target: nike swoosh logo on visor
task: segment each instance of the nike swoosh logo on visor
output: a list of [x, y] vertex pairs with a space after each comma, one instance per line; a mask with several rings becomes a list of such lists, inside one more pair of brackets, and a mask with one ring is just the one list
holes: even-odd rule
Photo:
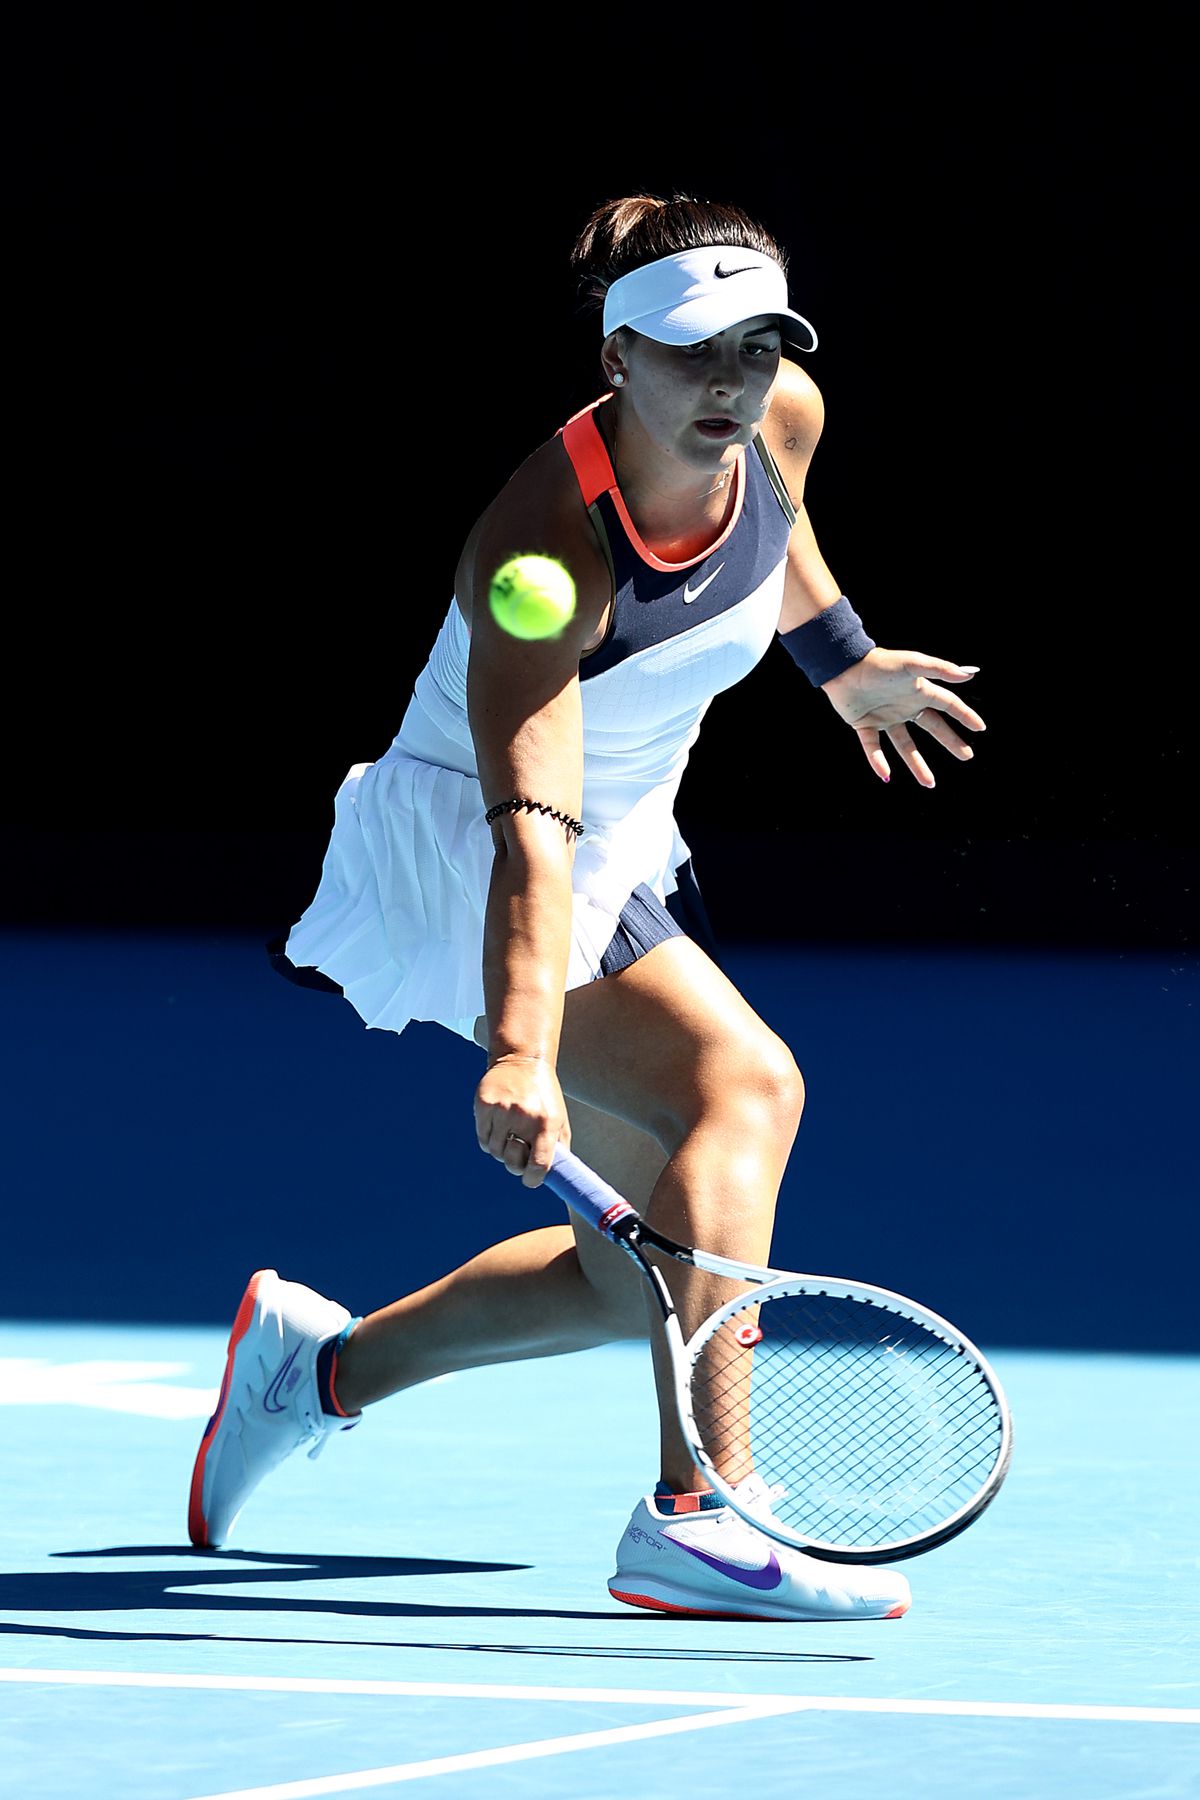
[[731, 269], [724, 269], [718, 261], [714, 271], [716, 278], [723, 279], [745, 272], [751, 272], [758, 265], [746, 265]]
[[278, 1369], [263, 1397], [263, 1409], [271, 1413], [279, 1413], [286, 1410], [286, 1404], [279, 1404], [279, 1395], [280, 1387], [296, 1359], [300, 1346], [298, 1345]]
[[676, 1545], [720, 1574], [727, 1577], [744, 1586], [761, 1591], [770, 1591], [779, 1587], [783, 1580], [783, 1573], [775, 1553], [769, 1551], [767, 1563], [758, 1569], [749, 1569], [710, 1555], [678, 1539], [671, 1539]]
[[683, 592], [683, 600], [685, 604], [692, 604], [714, 580], [724, 567], [724, 560], [714, 571], [694, 588], [686, 580]]

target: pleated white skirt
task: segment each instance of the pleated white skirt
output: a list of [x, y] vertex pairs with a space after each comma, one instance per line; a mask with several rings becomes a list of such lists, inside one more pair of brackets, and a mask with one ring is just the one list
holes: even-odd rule
[[[287, 955], [296, 966], [316, 968], [338, 984], [368, 1027], [399, 1032], [412, 1020], [434, 1021], [473, 1041], [476, 1020], [484, 1013], [482, 958], [484, 916], [495, 851], [477, 778], [418, 759], [395, 745], [379, 761], [350, 768], [335, 797], [334, 822], [316, 894], [287, 937]], [[595, 980], [625, 904], [636, 885], [644, 882], [663, 900], [674, 867], [687, 853], [674, 830], [669, 794], [659, 789], [648, 793], [616, 831], [586, 831], [576, 845], [573, 875], [573, 916], [567, 989]]]

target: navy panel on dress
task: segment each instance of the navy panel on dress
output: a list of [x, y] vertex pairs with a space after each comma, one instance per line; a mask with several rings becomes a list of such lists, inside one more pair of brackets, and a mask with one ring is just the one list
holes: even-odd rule
[[612, 619], [606, 640], [580, 663], [580, 678], [584, 681], [611, 668], [639, 652], [680, 635], [736, 605], [761, 587], [786, 554], [791, 525], [758, 454], [743, 454], [744, 490], [740, 514], [729, 536], [707, 556], [683, 569], [661, 570], [646, 563], [629, 538], [611, 493], [602, 493], [594, 503], [607, 533], [614, 571], [616, 592]]

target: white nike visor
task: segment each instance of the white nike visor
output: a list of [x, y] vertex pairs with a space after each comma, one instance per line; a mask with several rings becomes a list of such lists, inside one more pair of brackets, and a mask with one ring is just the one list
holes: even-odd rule
[[749, 318], [768, 314], [777, 316], [783, 338], [803, 351], [815, 350], [818, 337], [811, 323], [789, 307], [786, 275], [773, 258], [753, 250], [719, 246], [670, 255], [639, 267], [613, 282], [604, 299], [603, 328], [605, 337], [623, 325], [660, 343], [678, 345], [697, 343]]

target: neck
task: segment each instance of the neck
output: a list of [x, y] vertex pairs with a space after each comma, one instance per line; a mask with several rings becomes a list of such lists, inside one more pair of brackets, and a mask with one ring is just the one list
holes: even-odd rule
[[647, 547], [669, 562], [683, 562], [706, 551], [726, 524], [736, 492], [732, 478], [735, 466], [720, 472], [694, 470], [652, 450], [641, 453], [637, 430], [622, 432], [617, 407], [606, 403], [597, 414], [620, 492], [633, 522]]
[[700, 521], [710, 523], [723, 515], [729, 497], [733, 466], [720, 471], [697, 471], [662, 456], [645, 444], [641, 433], [623, 427], [619, 404], [615, 398], [597, 410], [597, 417], [623, 498], [636, 521], [643, 514], [675, 529]]

